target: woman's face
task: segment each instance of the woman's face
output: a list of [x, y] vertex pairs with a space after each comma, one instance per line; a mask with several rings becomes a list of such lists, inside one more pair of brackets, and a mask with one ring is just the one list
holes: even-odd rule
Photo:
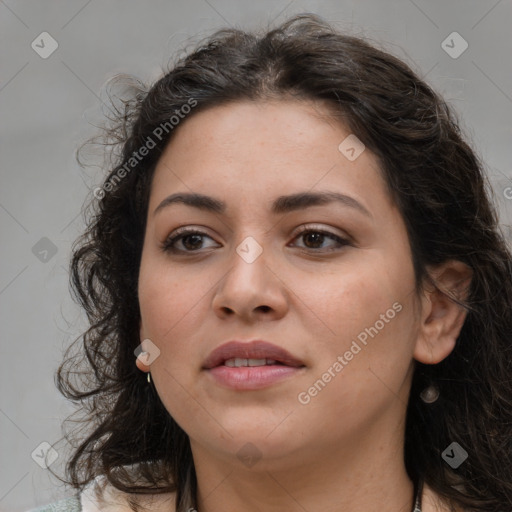
[[[370, 438], [376, 446], [403, 437], [403, 423], [409, 390], [418, 325], [415, 312], [414, 273], [405, 224], [387, 192], [376, 158], [359, 144], [342, 125], [327, 118], [328, 111], [319, 102], [237, 102], [195, 114], [183, 121], [159, 161], [152, 184], [139, 279], [141, 341], [148, 338], [158, 349], [150, 368], [152, 379], [165, 408], [188, 434], [195, 455], [207, 454], [242, 464], [246, 454], [261, 463], [283, 464], [335, 451], [347, 453]], [[175, 194], [208, 196], [201, 206], [166, 199]], [[212, 359], [212, 351], [233, 340], [241, 342], [222, 350]], [[175, 238], [178, 228], [200, 233]], [[248, 348], [248, 343], [260, 339], [276, 347], [255, 344]], [[285, 364], [267, 365], [269, 358]], [[278, 349], [284, 349], [293, 359], [287, 359]]]

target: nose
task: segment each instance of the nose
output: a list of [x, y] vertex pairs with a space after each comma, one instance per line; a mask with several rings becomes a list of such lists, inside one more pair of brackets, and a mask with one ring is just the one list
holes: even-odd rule
[[269, 267], [265, 249], [253, 262], [243, 258], [235, 250], [229, 262], [229, 268], [218, 284], [212, 303], [213, 311], [221, 318], [238, 317], [247, 323], [259, 320], [276, 320], [284, 316], [288, 308], [288, 290], [278, 270]]

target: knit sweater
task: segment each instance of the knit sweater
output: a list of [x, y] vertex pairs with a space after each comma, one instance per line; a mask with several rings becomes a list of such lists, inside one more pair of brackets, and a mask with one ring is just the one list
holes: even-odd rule
[[72, 498], [63, 499], [48, 505], [37, 508], [28, 512], [83, 512], [80, 501], [79, 497], [70, 497]]
[[60, 500], [50, 504], [34, 509], [28, 512], [134, 512], [129, 501], [135, 501], [142, 510], [149, 512], [169, 512], [175, 510], [175, 506], [174, 493], [157, 494], [147, 495], [139, 495], [124, 493], [120, 491], [107, 482], [101, 475], [92, 482], [78, 495]]

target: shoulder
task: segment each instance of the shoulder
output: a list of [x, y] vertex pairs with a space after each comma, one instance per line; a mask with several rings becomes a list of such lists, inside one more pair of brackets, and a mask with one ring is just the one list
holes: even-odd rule
[[72, 497], [63, 499], [50, 504], [34, 509], [28, 512], [82, 512], [80, 500], [78, 497]]
[[104, 477], [100, 476], [88, 484], [85, 488], [79, 495], [60, 500], [50, 504], [28, 511], [30, 512], [132, 512], [141, 508], [148, 512], [168, 512], [175, 511], [175, 493], [149, 494], [149, 495], [125, 493], [112, 486]]
[[109, 483], [105, 478], [100, 476], [88, 485], [82, 492], [80, 497], [81, 507], [80, 512], [132, 512], [140, 507], [147, 512], [169, 512], [175, 510], [175, 493], [147, 494], [140, 494], [126, 493], [119, 490]]

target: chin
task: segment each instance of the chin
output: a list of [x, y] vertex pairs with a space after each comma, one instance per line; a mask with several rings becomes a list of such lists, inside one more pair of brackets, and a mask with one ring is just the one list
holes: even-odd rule
[[[245, 455], [264, 458], [268, 460], [278, 460], [300, 449], [296, 442], [304, 439], [288, 430], [290, 425], [285, 426], [276, 422], [262, 422], [262, 418], [255, 415], [254, 417], [232, 417], [228, 422], [224, 417], [221, 422], [222, 428], [218, 424], [214, 433], [211, 428], [200, 431], [196, 430], [191, 436], [202, 444], [207, 444], [214, 450], [241, 457]], [[300, 429], [296, 428], [295, 433]]]

